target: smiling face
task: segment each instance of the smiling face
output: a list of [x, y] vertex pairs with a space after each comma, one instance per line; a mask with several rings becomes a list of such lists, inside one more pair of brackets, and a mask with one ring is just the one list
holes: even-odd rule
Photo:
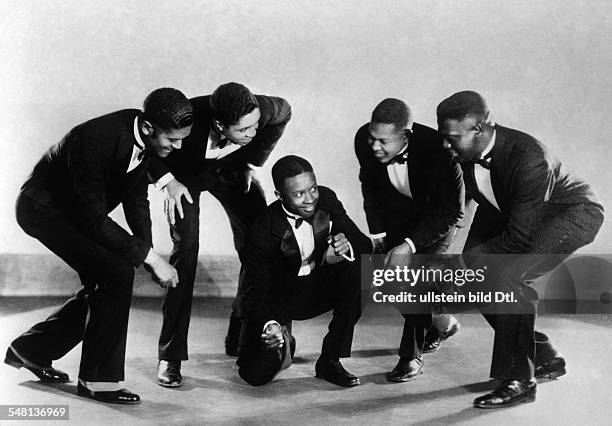
[[254, 110], [244, 115], [235, 123], [231, 125], [224, 125], [218, 122], [217, 123], [222, 134], [231, 142], [241, 146], [244, 146], [251, 142], [255, 136], [259, 125], [260, 112], [259, 108], [255, 108]]
[[162, 130], [160, 127], [152, 125], [144, 120], [142, 129], [143, 143], [144, 141], [148, 148], [153, 150], [158, 157], [167, 157], [173, 150], [182, 148], [182, 140], [186, 138], [191, 132], [192, 126], [189, 126], [178, 129], [174, 129]]
[[480, 137], [482, 133], [482, 124], [479, 123], [476, 118], [469, 116], [461, 120], [447, 119], [439, 124], [439, 132], [444, 140], [444, 147], [450, 150], [454, 157], [461, 162], [465, 162], [480, 158], [480, 155], [486, 146], [484, 139]]
[[287, 178], [283, 181], [283, 185], [277, 193], [277, 197], [279, 197], [284, 207], [290, 212], [301, 217], [306, 218], [312, 217], [315, 213], [319, 197], [319, 193], [315, 176], [313, 172], [304, 172], [293, 177]]
[[368, 143], [376, 160], [381, 163], [385, 163], [393, 159], [406, 145], [408, 140], [405, 130], [400, 128], [393, 124], [383, 123], [370, 123], [368, 127]]

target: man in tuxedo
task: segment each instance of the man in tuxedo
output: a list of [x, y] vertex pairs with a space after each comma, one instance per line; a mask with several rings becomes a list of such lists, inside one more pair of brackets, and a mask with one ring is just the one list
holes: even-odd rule
[[[244, 246], [245, 233], [254, 220], [267, 206], [257, 170], [265, 163], [291, 117], [291, 110], [287, 101], [282, 98], [252, 94], [247, 87], [234, 82], [220, 85], [212, 95], [190, 99], [194, 109], [194, 124], [191, 134], [185, 140], [182, 149], [153, 165], [151, 174], [158, 187], [164, 187], [167, 195], [165, 204], [174, 246], [170, 261], [177, 269], [180, 283], [176, 288], [168, 288], [163, 301], [163, 322], [159, 340], [158, 384], [165, 387], [176, 387], [182, 385], [181, 361], [188, 359], [187, 340], [199, 247], [200, 192], [207, 191], [220, 202], [228, 215], [237, 252]], [[242, 282], [244, 274], [241, 269], [236, 298], [234, 302], [225, 347], [227, 355], [237, 355], [240, 330], [240, 305]]]
[[[367, 221], [376, 252], [387, 253], [391, 262], [406, 262], [412, 254], [441, 254], [446, 251], [452, 240], [457, 225], [463, 215], [464, 191], [460, 167], [443, 147], [441, 138], [435, 130], [414, 122], [411, 110], [402, 100], [388, 98], [380, 102], [373, 111], [371, 121], [363, 125], [357, 132], [355, 138], [355, 151], [361, 167], [359, 173]], [[457, 320], [451, 315], [445, 314], [434, 315], [433, 326], [431, 315], [406, 314], [403, 333], [399, 349], [400, 360], [392, 372], [387, 374], [388, 381], [403, 382], [419, 374], [423, 364], [423, 353], [436, 351], [442, 341], [456, 333], [459, 327]]]
[[295, 340], [291, 334], [291, 321], [309, 319], [333, 309], [333, 316], [323, 342], [321, 355], [316, 363], [316, 376], [340, 386], [349, 387], [359, 385], [359, 379], [345, 370], [339, 360], [347, 336], [352, 336], [353, 327], [360, 316], [360, 279], [359, 254], [371, 252], [372, 244], [347, 215], [341, 203], [331, 189], [318, 185], [311, 164], [299, 156], [285, 156], [271, 168], [277, 200], [268, 207], [249, 230], [246, 246], [241, 253], [246, 272], [244, 298], [244, 323], [238, 362], [240, 376], [249, 383], [256, 386], [269, 383], [280, 370], [290, 366], [295, 348]]
[[[463, 254], [466, 264], [473, 269], [488, 266], [487, 289], [515, 294], [516, 303], [478, 304], [486, 319], [495, 330], [491, 377], [500, 381], [499, 386], [491, 392], [474, 400], [474, 406], [481, 408], [498, 408], [535, 400], [537, 377], [557, 377], [565, 374], [565, 361], [553, 347], [545, 334], [534, 331], [538, 294], [529, 285], [535, 280], [556, 267], [573, 252], [594, 239], [603, 222], [603, 207], [588, 184], [567, 171], [560, 161], [552, 155], [546, 146], [531, 136], [495, 123], [483, 97], [476, 92], [464, 91], [455, 94], [441, 102], [437, 109], [439, 130], [445, 141], [445, 145], [462, 165], [467, 194], [478, 203]], [[499, 262], [496, 254], [506, 255]], [[466, 290], [476, 290], [466, 285]]]
[[[12, 342], [7, 351], [5, 363], [17, 368], [25, 367], [45, 382], [68, 382], [68, 374], [51, 367], [52, 361], [61, 358], [79, 343], [83, 341], [78, 383], [78, 394], [105, 402], [130, 404], [139, 402], [139, 396], [121, 387], [119, 382], [124, 380], [124, 364], [128, 319], [135, 268], [144, 263], [162, 286], [176, 287], [178, 279], [176, 270], [152, 249], [151, 226], [147, 196], [147, 170], [152, 156], [164, 157], [180, 146], [191, 130], [192, 108], [187, 98], [176, 89], [162, 88], [154, 91], [145, 99], [143, 111], [126, 109], [87, 121], [71, 130], [60, 143], [51, 147], [35, 167], [33, 172], [22, 188], [16, 205], [17, 221], [26, 233], [36, 238], [73, 268], [79, 275], [83, 288], [47, 319], [35, 325]], [[132, 235], [107, 215], [121, 203]]]

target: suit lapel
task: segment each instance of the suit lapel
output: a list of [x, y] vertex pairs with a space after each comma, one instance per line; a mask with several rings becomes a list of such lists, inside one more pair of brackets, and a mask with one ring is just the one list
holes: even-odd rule
[[296, 264], [298, 270], [301, 263], [301, 257], [298, 244], [291, 227], [281, 206], [281, 202], [278, 200], [272, 204], [272, 234], [280, 239], [280, 250], [285, 257], [289, 258], [291, 264]]
[[493, 193], [502, 213], [507, 205], [505, 197], [504, 197], [501, 179], [502, 177], [500, 172], [504, 165], [503, 153], [506, 137], [503, 127], [496, 125], [496, 140], [491, 152], [491, 158], [490, 162], [491, 166], [490, 171], [491, 182]]

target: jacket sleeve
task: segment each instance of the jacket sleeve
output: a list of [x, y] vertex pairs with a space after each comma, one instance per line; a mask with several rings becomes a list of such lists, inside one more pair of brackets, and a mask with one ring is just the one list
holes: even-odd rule
[[373, 164], [367, 143], [367, 135], [365, 126], [356, 132], [354, 144], [355, 152], [360, 165], [359, 177], [363, 199], [363, 205], [370, 234], [376, 234], [385, 232], [384, 213], [384, 185], [380, 177], [380, 173], [377, 173], [375, 168], [378, 164]]
[[485, 253], [527, 253], [531, 248], [532, 237], [542, 222], [546, 209], [546, 201], [550, 198], [554, 185], [554, 172], [552, 163], [543, 156], [538, 156], [522, 163], [513, 171], [511, 190], [510, 208], [507, 214], [506, 226], [504, 230], [478, 247], [478, 251]]
[[410, 238], [414, 244], [417, 252], [433, 244], [448, 234], [457, 225], [464, 215], [465, 191], [461, 168], [448, 152], [441, 152], [435, 161], [436, 171], [432, 177], [434, 183], [431, 187], [431, 192], [428, 196], [430, 200], [426, 208], [427, 214], [423, 215], [421, 220], [408, 230], [406, 237]]
[[291, 118], [291, 108], [289, 103], [284, 99], [278, 97], [262, 96], [258, 96], [258, 100], [260, 104], [260, 110], [264, 120], [260, 120], [260, 126], [253, 141], [246, 146], [245, 161], [255, 166], [262, 166], [268, 158], [284, 131], [287, 124]]
[[332, 235], [339, 233], [344, 233], [354, 250], [355, 254], [371, 254], [373, 249], [371, 240], [362, 232], [347, 214], [342, 204], [338, 199], [334, 191], [325, 187], [320, 187], [320, 196], [325, 198], [324, 202], [328, 209], [332, 223]]
[[152, 225], [150, 216], [150, 212], [148, 196], [148, 185], [144, 182], [136, 186], [132, 192], [126, 196], [122, 203], [126, 221], [131, 230], [133, 235], [145, 241], [148, 245], [152, 247]]
[[113, 150], [116, 146], [116, 129], [111, 126], [96, 126], [87, 124], [79, 129], [78, 142], [71, 145], [69, 156], [69, 171], [75, 195], [74, 204], [74, 216], [80, 228], [88, 235], [103, 246], [119, 254], [136, 266], [143, 262], [151, 247], [150, 243], [141, 237], [131, 235], [108, 216], [108, 207], [106, 193], [107, 177], [110, 172], [113, 159]]

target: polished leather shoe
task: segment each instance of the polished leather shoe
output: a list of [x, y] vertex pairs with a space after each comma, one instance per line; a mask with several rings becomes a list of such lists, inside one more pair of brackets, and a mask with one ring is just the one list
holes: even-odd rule
[[473, 403], [475, 407], [488, 409], [497, 408], [503, 408], [513, 406], [524, 402], [526, 403], [535, 401], [536, 395], [536, 387], [537, 383], [534, 378], [529, 381], [509, 380], [504, 382], [492, 392], [483, 396], [476, 398]]
[[432, 328], [427, 334], [425, 338], [423, 353], [431, 353], [437, 351], [440, 347], [443, 341], [456, 334], [460, 327], [460, 323], [455, 323], [445, 332], [440, 334], [438, 331]]
[[166, 361], [168, 360], [160, 360], [158, 364], [158, 369], [157, 382], [160, 386], [167, 387], [178, 387], [182, 385], [182, 377], [180, 372], [181, 364], [181, 360]]
[[566, 374], [566, 363], [563, 357], [558, 356], [540, 365], [536, 365], [534, 374], [536, 378], [546, 378], [553, 379], [562, 376]]
[[344, 369], [339, 360], [327, 359], [319, 358], [316, 363], [315, 367], [316, 377], [323, 379], [331, 383], [344, 387], [352, 387], [360, 384], [360, 379]]
[[423, 365], [423, 358], [421, 357], [411, 359], [401, 357], [394, 369], [390, 372], [385, 374], [386, 380], [393, 382], [405, 382], [423, 373], [422, 369]]
[[8, 365], [18, 369], [23, 367], [29, 370], [38, 377], [41, 381], [48, 382], [68, 382], [69, 378], [68, 374], [60, 370], [55, 369], [49, 365], [45, 367], [37, 365], [26, 358], [11, 346], [7, 350], [4, 362]]
[[106, 403], [127, 404], [135, 404], [140, 402], [140, 398], [139, 395], [132, 393], [126, 389], [122, 389], [115, 391], [92, 391], [88, 389], [79, 382], [77, 386], [77, 394], [86, 397]]

